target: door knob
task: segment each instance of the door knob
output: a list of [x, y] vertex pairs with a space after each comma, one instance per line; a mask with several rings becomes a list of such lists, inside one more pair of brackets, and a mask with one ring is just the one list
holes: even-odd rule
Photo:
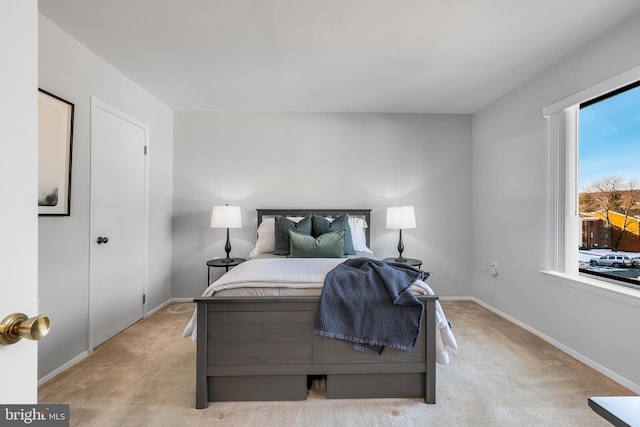
[[50, 320], [47, 316], [41, 315], [29, 318], [23, 313], [13, 313], [3, 319], [0, 323], [0, 345], [6, 345], [13, 344], [24, 338], [32, 340], [39, 340], [48, 334], [50, 327]]
[[108, 242], [108, 238], [107, 237], [99, 236], [96, 241], [98, 245], [99, 244], [106, 244]]

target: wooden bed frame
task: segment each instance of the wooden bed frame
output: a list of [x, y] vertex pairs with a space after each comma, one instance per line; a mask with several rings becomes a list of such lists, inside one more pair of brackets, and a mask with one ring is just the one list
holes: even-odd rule
[[[328, 398], [378, 398], [423, 397], [426, 403], [435, 404], [436, 382], [435, 332], [435, 302], [438, 296], [418, 296], [424, 306], [423, 322], [417, 343], [413, 351], [402, 351], [388, 348], [379, 356], [353, 350], [351, 344], [340, 340], [322, 337], [313, 333], [313, 329], [320, 297], [206, 297], [194, 299], [197, 306], [196, 408], [205, 408], [210, 401], [238, 401], [305, 400], [307, 396], [307, 381], [309, 376], [326, 376]], [[280, 215], [287, 216], [302, 216], [312, 213], [325, 216], [337, 216], [347, 213], [353, 216], [363, 216], [370, 225], [370, 210], [289, 210], [258, 209], [258, 226], [264, 216]]]

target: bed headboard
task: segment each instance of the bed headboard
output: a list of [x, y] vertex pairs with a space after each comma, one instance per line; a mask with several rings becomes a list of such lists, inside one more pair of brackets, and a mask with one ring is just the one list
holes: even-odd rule
[[365, 232], [367, 246], [370, 246], [370, 217], [371, 209], [257, 209], [257, 226], [261, 224], [263, 217], [282, 216], [286, 216], [290, 217], [297, 216], [306, 216], [312, 214], [314, 214], [326, 217], [336, 217], [347, 214], [353, 217], [361, 217], [366, 221], [367, 225]]

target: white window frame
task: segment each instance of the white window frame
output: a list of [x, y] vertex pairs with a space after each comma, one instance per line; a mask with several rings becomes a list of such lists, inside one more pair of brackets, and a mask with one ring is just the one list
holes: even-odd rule
[[[618, 75], [543, 108], [543, 114], [547, 121], [547, 127], [549, 150], [549, 186], [548, 190], [549, 202], [549, 245], [548, 272], [578, 278], [578, 258], [579, 234], [575, 232], [579, 228], [578, 205], [578, 168], [577, 148], [579, 107], [583, 102], [591, 100], [640, 80], [640, 65]], [[599, 282], [616, 283], [612, 280], [595, 278], [587, 280], [592, 284]]]

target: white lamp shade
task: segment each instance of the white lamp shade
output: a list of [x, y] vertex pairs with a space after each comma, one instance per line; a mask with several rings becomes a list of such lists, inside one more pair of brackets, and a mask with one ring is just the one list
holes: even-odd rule
[[242, 228], [241, 210], [239, 206], [230, 206], [226, 205], [224, 206], [214, 206], [213, 208], [211, 220], [211, 228]]
[[399, 207], [388, 207], [387, 210], [386, 224], [386, 228], [391, 229], [403, 229], [416, 228], [416, 222], [414, 208], [413, 206], [401, 206]]

